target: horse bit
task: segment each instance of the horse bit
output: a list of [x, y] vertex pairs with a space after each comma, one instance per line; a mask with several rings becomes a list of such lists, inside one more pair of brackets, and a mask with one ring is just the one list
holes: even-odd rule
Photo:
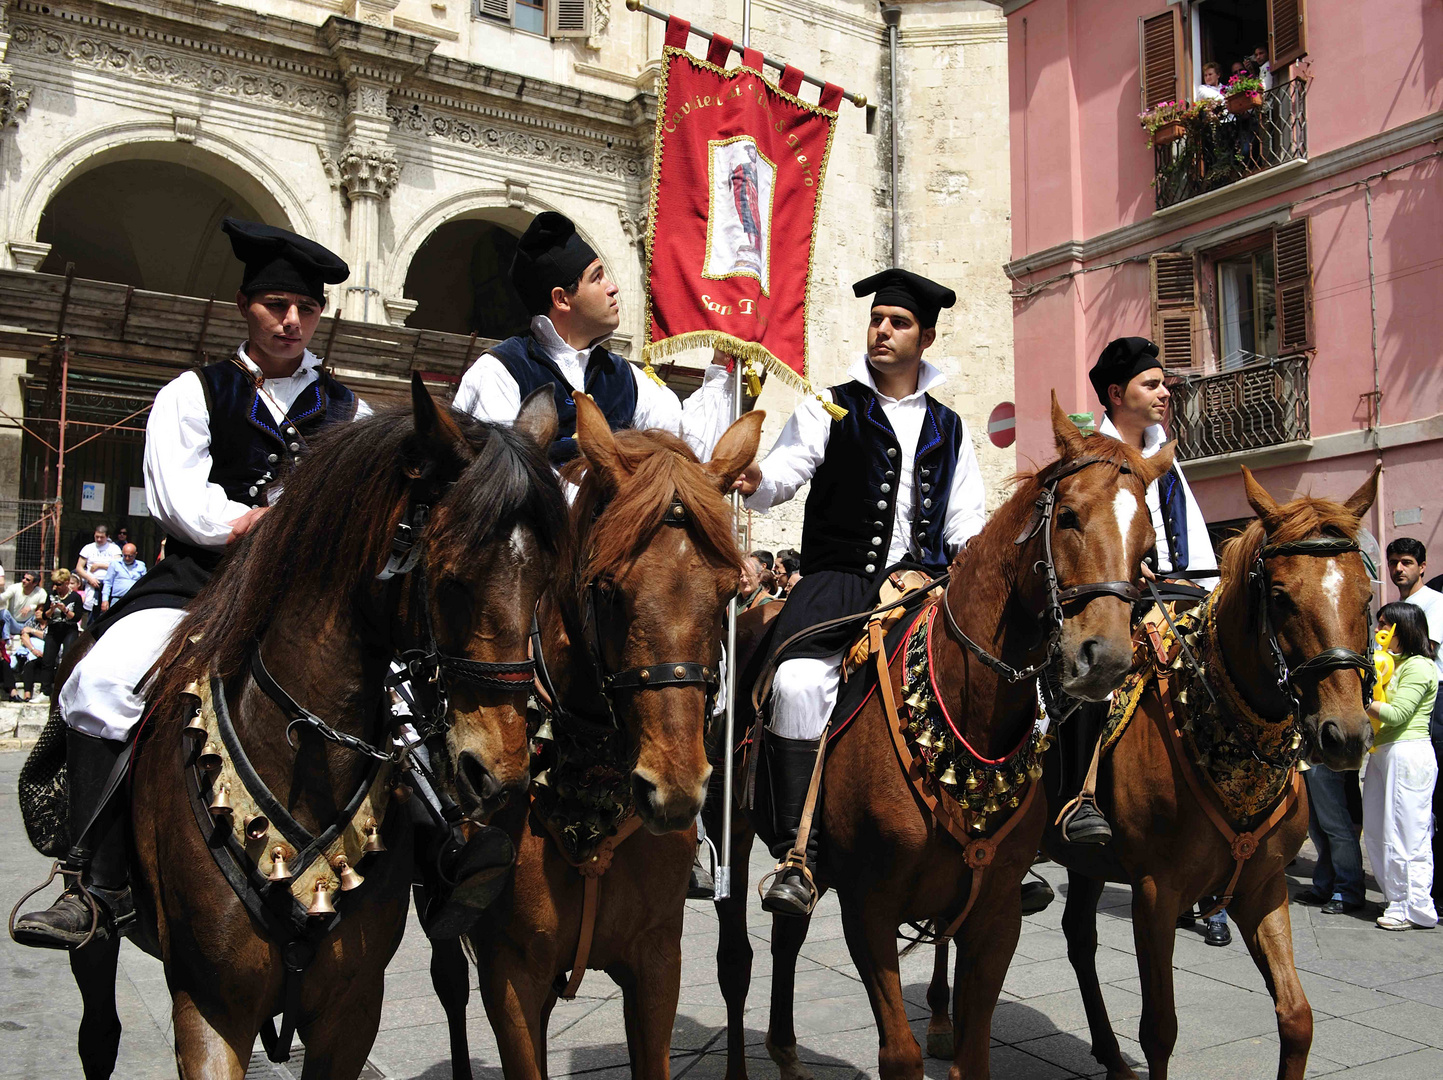
[[[617, 690], [632, 691], [652, 690], [666, 687], [699, 685], [705, 689], [705, 717], [710, 718], [713, 701], [719, 687], [719, 673], [716, 668], [691, 661], [660, 661], [615, 672], [607, 671], [598, 636], [598, 583], [594, 579], [582, 586], [585, 607], [582, 613], [581, 640], [596, 676], [598, 694], [605, 706], [611, 728], [619, 732], [622, 726], [617, 716], [613, 696]], [[550, 700], [550, 710], [559, 717], [587, 722], [562, 706], [544, 658], [539, 622], [534, 615], [531, 635], [538, 682]], [[663, 525], [686, 529], [691, 521], [681, 498], [675, 493], [663, 517]], [[597, 511], [598, 518], [604, 506]]]
[[[952, 611], [949, 599], [950, 580], [944, 592], [941, 604], [947, 625], [954, 635], [988, 667], [1011, 683], [1046, 674], [1061, 654], [1061, 638], [1064, 621], [1063, 605], [1109, 594], [1132, 604], [1142, 597], [1141, 590], [1127, 581], [1103, 581], [1061, 588], [1056, 571], [1052, 542], [1052, 526], [1057, 500], [1057, 487], [1061, 480], [1096, 463], [1118, 468], [1121, 474], [1132, 474], [1131, 467], [1093, 455], [1084, 455], [1049, 468], [1027, 524], [1014, 540], [1014, 545], [1021, 547], [1041, 531], [1044, 545], [1044, 558], [1034, 563], [1033, 572], [1044, 576], [1048, 591], [1045, 613], [1049, 627], [1046, 655], [1034, 665], [1018, 670], [990, 653], [962, 630]], [[1048, 678], [1042, 678], [1041, 682], [1050, 713], [1060, 718], [1071, 712], [1077, 703], [1053, 711], [1058, 704]]]

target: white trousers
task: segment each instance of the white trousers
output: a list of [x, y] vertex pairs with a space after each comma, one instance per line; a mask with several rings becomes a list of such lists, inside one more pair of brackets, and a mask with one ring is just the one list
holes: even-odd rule
[[820, 658], [796, 658], [783, 661], [778, 667], [773, 679], [768, 729], [779, 736], [795, 740], [808, 740], [820, 738], [839, 696], [843, 652]]
[[162, 654], [175, 628], [184, 616], [186, 611], [173, 608], [152, 608], [134, 612], [126, 616], [99, 639], [71, 673], [60, 694], [59, 701], [62, 717], [69, 727], [84, 734], [111, 740], [124, 740], [142, 717], [146, 701], [135, 689]]
[[1369, 861], [1386, 900], [1388, 916], [1428, 927], [1436, 925], [1439, 919], [1431, 895], [1434, 869], [1431, 842], [1434, 829], [1431, 802], [1438, 771], [1437, 762], [1429, 738], [1390, 743], [1377, 748], [1368, 758], [1363, 787], [1364, 838]]

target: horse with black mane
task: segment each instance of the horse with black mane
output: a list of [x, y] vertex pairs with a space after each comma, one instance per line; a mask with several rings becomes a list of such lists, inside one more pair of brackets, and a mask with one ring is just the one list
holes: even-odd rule
[[[284, 493], [191, 606], [156, 670], [131, 774], [132, 879], [138, 917], [132, 940], [163, 961], [171, 996], [176, 1056], [181, 1076], [244, 1077], [258, 1032], [277, 1060], [288, 1054], [293, 1023], [306, 1046], [303, 1078], [356, 1077], [362, 1071], [379, 1023], [384, 969], [402, 938], [413, 871], [410, 820], [396, 808], [409, 793], [399, 785], [416, 761], [397, 746], [383, 688], [394, 656], [406, 658], [425, 707], [416, 724], [431, 751], [427, 777], [462, 826], [474, 832], [530, 782], [524, 706], [531, 670], [526, 646], [534, 605], [551, 576], [564, 530], [564, 503], [544, 453], [556, 426], [550, 394], [529, 398], [514, 429], [484, 424], [438, 407], [416, 377], [410, 413], [396, 410], [328, 431], [286, 481]], [[72, 950], [71, 965], [86, 1003], [78, 1043], [87, 1078], [111, 1075], [121, 1034], [113, 990], [120, 942], [112, 937]], [[84, 653], [83, 638], [61, 679]], [[280, 1040], [269, 1022], [282, 1014]]]

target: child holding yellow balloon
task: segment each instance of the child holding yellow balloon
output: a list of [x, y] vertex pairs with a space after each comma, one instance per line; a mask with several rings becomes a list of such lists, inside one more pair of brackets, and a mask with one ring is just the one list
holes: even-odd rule
[[1439, 920], [1431, 894], [1434, 873], [1432, 850], [1432, 795], [1439, 771], [1429, 738], [1429, 724], [1439, 683], [1424, 612], [1411, 603], [1399, 602], [1385, 605], [1378, 615], [1380, 651], [1374, 655], [1380, 689], [1366, 709], [1375, 727], [1374, 751], [1368, 761], [1363, 787], [1364, 837], [1369, 859], [1388, 906], [1376, 922], [1383, 929], [1398, 931], [1435, 926]]

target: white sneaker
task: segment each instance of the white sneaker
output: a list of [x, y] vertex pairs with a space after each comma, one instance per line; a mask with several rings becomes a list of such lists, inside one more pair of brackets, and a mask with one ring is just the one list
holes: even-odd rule
[[1376, 924], [1379, 928], [1390, 931], [1406, 931], [1414, 928], [1414, 924], [1407, 920], [1394, 917], [1385, 914], [1376, 918]]

